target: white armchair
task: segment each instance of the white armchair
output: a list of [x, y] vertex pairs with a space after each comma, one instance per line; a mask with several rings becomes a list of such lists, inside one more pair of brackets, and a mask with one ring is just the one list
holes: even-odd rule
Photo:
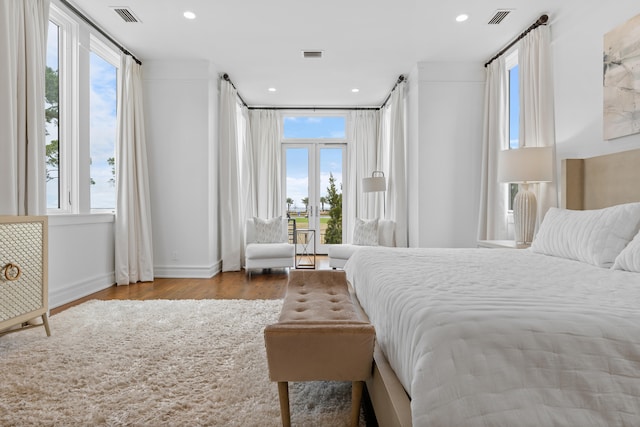
[[293, 244], [288, 242], [288, 220], [284, 216], [281, 221], [280, 234], [276, 233], [276, 235], [266, 239], [257, 232], [256, 227], [256, 220], [253, 218], [246, 220], [245, 241], [245, 271], [251, 275], [251, 269], [290, 268], [294, 266], [295, 259], [294, 254], [295, 249]]
[[[334, 269], [339, 268], [343, 268], [346, 262], [355, 251], [364, 246], [361, 245], [349, 244], [336, 244], [334, 245], [330, 245], [328, 250], [329, 262], [330, 267]], [[396, 247], [395, 234], [395, 230], [396, 226], [395, 221], [389, 220], [379, 220], [378, 225], [378, 245], [381, 246]]]

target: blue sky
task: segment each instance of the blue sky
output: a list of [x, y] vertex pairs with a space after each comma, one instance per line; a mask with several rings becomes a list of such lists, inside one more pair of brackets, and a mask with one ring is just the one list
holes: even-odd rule
[[[284, 117], [284, 138], [289, 140], [308, 139], [322, 140], [327, 139], [345, 139], [345, 116], [311, 116], [309, 117]], [[291, 209], [304, 209], [302, 199], [308, 196], [308, 165], [310, 153], [308, 148], [288, 148], [286, 158], [286, 197], [291, 197], [294, 201]], [[326, 190], [329, 185], [330, 173], [336, 180], [336, 185], [339, 192], [342, 181], [342, 149], [328, 147], [320, 149], [320, 196], [326, 196]]]
[[91, 188], [91, 209], [115, 209], [115, 185], [109, 182], [113, 177], [112, 168], [107, 162], [108, 158], [115, 157], [116, 123], [117, 91], [117, 68], [92, 51], [90, 57], [90, 147], [91, 165], [90, 174], [95, 183]]

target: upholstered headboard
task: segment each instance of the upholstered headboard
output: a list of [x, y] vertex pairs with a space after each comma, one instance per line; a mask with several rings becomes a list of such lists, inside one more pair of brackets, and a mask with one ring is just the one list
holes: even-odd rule
[[562, 161], [562, 182], [561, 207], [580, 210], [587, 209], [598, 209], [623, 203], [636, 202], [640, 201], [640, 149], [582, 159], [566, 159]]

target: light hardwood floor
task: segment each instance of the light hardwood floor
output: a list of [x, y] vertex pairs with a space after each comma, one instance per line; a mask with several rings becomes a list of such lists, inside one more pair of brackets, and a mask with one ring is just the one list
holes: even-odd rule
[[[280, 299], [284, 297], [288, 276], [286, 269], [274, 269], [269, 272], [253, 271], [250, 280], [245, 271], [220, 273], [209, 279], [157, 279], [152, 282], [139, 283], [126, 286], [113, 286], [59, 307], [50, 310], [52, 316], [71, 307], [93, 299], [106, 300], [118, 299], [123, 300], [176, 299]], [[317, 256], [317, 269], [329, 269], [328, 256]]]

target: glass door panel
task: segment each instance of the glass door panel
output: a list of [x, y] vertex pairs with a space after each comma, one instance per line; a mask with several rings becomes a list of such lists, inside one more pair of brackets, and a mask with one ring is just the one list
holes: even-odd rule
[[319, 214], [316, 218], [316, 226], [319, 231], [318, 253], [328, 253], [327, 244], [338, 244], [342, 243], [342, 201], [343, 165], [344, 145], [325, 145], [318, 145], [319, 157], [319, 197], [317, 206], [320, 205]]
[[315, 246], [318, 254], [326, 254], [328, 250], [327, 245], [342, 243], [342, 198], [343, 164], [345, 144], [300, 143], [283, 145], [285, 163], [285, 191], [287, 215], [290, 219], [290, 230], [293, 237], [293, 229], [314, 229]]
[[295, 145], [285, 147], [285, 186], [286, 208], [287, 216], [289, 219], [289, 229], [290, 243], [294, 243], [294, 233], [297, 228], [305, 229], [309, 228], [309, 215], [308, 211], [309, 201], [309, 194], [310, 158], [309, 147]]

